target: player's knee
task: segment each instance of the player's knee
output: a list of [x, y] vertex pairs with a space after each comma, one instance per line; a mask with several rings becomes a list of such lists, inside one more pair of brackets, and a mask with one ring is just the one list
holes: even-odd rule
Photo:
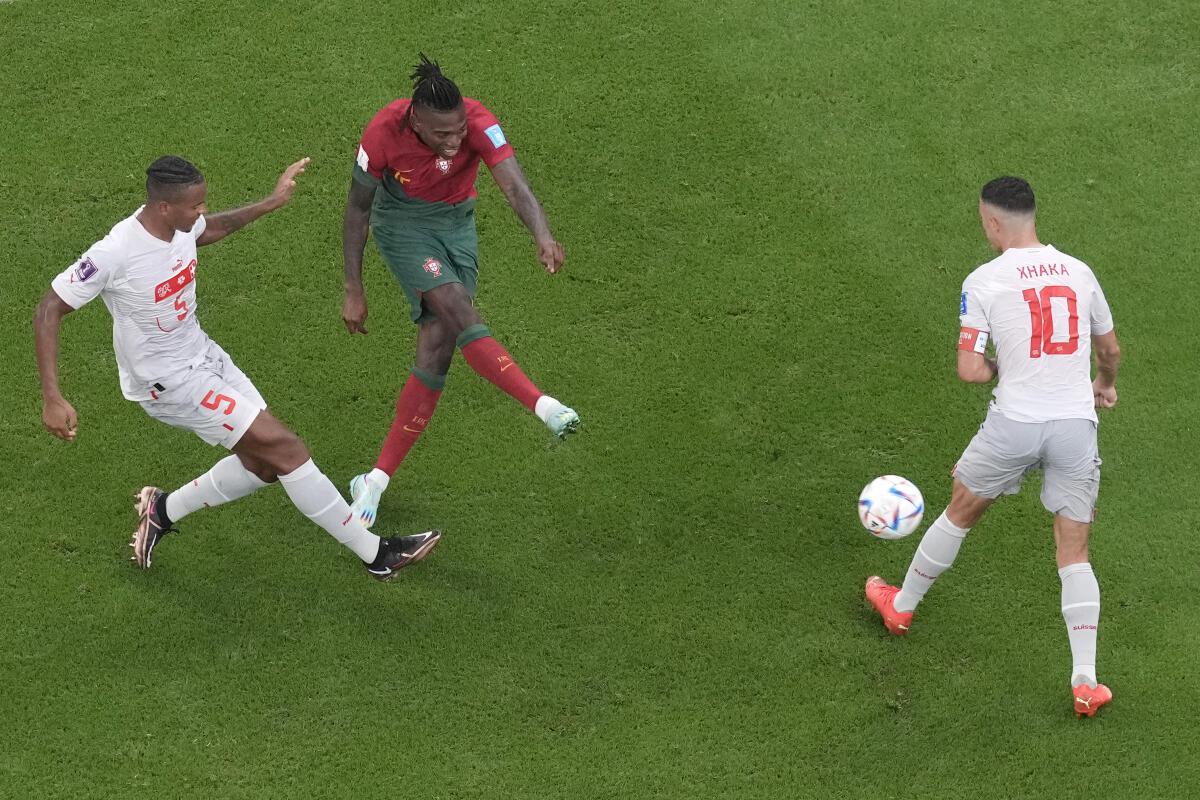
[[466, 311], [460, 309], [448, 318], [448, 331], [450, 335], [449, 338], [452, 352], [454, 343], [465, 330], [476, 323], [477, 316], [469, 312], [474, 311], [468, 308]]
[[962, 482], [956, 479], [950, 503], [946, 510], [946, 514], [951, 523], [959, 527], [970, 529], [975, 526], [993, 501], [979, 496], [970, 491]]
[[269, 465], [277, 475], [286, 475], [294, 471], [312, 458], [306, 445], [295, 433], [285, 429], [284, 433], [279, 436], [273, 447]]
[[289, 460], [294, 463], [296, 468], [302, 465], [311, 459], [311, 455], [305, 443], [295, 434], [291, 434], [287, 451]]
[[445, 344], [440, 350], [436, 352], [431, 360], [429, 366], [425, 368], [437, 375], [445, 375], [447, 374], [455, 352], [455, 345], [453, 339]]
[[470, 297], [459, 284], [452, 284], [457, 289], [441, 298], [437, 310], [438, 317], [443, 320], [447, 327], [447, 332], [452, 342], [466, 329], [480, 322], [480, 318], [471, 301]]
[[436, 336], [423, 336], [418, 345], [416, 356], [416, 365], [422, 369], [437, 375], [443, 375], [447, 373], [455, 352], [456, 334], [452, 335], [442, 327]]

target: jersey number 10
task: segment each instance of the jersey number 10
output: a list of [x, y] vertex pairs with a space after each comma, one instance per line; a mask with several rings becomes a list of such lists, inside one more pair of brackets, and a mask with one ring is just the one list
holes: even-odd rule
[[[1030, 310], [1032, 331], [1030, 342], [1030, 358], [1039, 358], [1043, 355], [1067, 355], [1075, 353], [1078, 349], [1079, 327], [1077, 296], [1074, 290], [1068, 286], [1057, 285], [1043, 287], [1040, 292], [1033, 288], [1024, 290], [1022, 295]], [[1051, 301], [1055, 298], [1065, 298], [1068, 317], [1068, 339], [1064, 341], [1052, 341], [1055, 332]]]

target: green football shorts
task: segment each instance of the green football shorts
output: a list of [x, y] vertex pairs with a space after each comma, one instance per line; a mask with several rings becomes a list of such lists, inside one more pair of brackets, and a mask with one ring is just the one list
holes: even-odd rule
[[404, 291], [409, 303], [411, 320], [417, 324], [435, 317], [422, 303], [424, 293], [447, 283], [461, 283], [471, 297], [475, 296], [478, 280], [478, 245], [473, 198], [455, 205], [410, 200], [401, 201], [381, 191], [377, 197], [371, 220], [371, 231], [381, 256]]

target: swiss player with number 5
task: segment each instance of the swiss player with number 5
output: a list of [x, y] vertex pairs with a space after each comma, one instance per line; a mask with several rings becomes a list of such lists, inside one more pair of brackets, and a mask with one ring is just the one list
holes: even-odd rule
[[218, 462], [210, 471], [170, 493], [149, 485], [136, 494], [139, 519], [131, 544], [138, 567], [149, 568], [156, 545], [188, 513], [243, 497], [278, 480], [298, 509], [362, 559], [372, 577], [388, 581], [398, 569], [425, 556], [441, 537], [437, 531], [383, 540], [363, 528], [337, 490], [313, 462], [303, 441], [269, 413], [261, 395], [228, 354], [201, 329], [196, 314], [197, 247], [214, 243], [252, 221], [287, 204], [309, 159], [297, 160], [282, 173], [272, 194], [254, 204], [206, 216], [207, 183], [194, 165], [176, 156], [163, 156], [147, 168], [147, 202], [120, 223], [54, 280], [34, 314], [35, 341], [43, 395], [43, 423], [49, 432], [70, 442], [76, 438], [78, 416], [59, 390], [57, 360], [61, 318], [100, 295], [113, 318], [113, 340], [123, 396], [140, 404], [149, 416], [194, 433], [209, 444], [228, 447], [234, 454]]
[[[877, 576], [868, 579], [865, 593], [891, 633], [901, 636], [910, 629], [914, 609], [939, 575], [951, 566], [966, 535], [999, 496], [1018, 492], [1025, 474], [1040, 467], [1043, 473], [1042, 504], [1053, 514], [1057, 561], [1062, 586], [1061, 605], [1073, 660], [1071, 683], [1075, 713], [1090, 717], [1113, 696], [1096, 678], [1096, 644], [1100, 605], [1099, 587], [1089, 562], [1088, 541], [1099, 485], [1096, 408], [1111, 408], [1117, 401], [1115, 383], [1120, 353], [1109, 306], [1094, 273], [1085, 263], [1040, 242], [1036, 231], [1034, 194], [1026, 180], [1003, 176], [984, 185], [978, 207], [985, 235], [1000, 256], [973, 271], [962, 284], [957, 374], [971, 384], [998, 381], [986, 419], [955, 467], [951, 504], [923, 536], [901, 588], [890, 586]], [[989, 337], [995, 349], [995, 361], [985, 356]], [[1090, 378], [1094, 350], [1097, 376]]]

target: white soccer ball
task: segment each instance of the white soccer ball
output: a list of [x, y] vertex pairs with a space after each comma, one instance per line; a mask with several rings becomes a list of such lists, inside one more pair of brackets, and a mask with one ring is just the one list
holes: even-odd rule
[[907, 536], [916, 530], [922, 519], [924, 508], [923, 496], [917, 487], [907, 479], [894, 475], [885, 475], [872, 480], [860, 493], [858, 507], [860, 519], [864, 527], [875, 536], [882, 539], [894, 540]]

